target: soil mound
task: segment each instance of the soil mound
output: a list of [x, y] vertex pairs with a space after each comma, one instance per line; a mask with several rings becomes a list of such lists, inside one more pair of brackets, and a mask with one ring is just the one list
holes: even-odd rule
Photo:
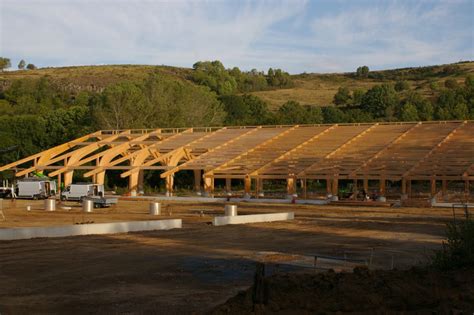
[[370, 271], [365, 268], [356, 268], [353, 273], [336, 273], [331, 271], [317, 274], [285, 274], [275, 275], [255, 281], [254, 285], [246, 291], [242, 291], [236, 296], [214, 309], [210, 314], [296, 314], [345, 313], [364, 314], [368, 313], [385, 314], [399, 313], [408, 314], [472, 314], [474, 310], [474, 266], [454, 271], [442, 272], [425, 268], [414, 268], [404, 271], [397, 270], [387, 271], [380, 270]]

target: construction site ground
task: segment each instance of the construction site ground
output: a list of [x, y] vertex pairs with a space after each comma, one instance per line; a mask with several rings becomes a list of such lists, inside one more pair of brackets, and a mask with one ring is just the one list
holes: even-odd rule
[[[74, 224], [177, 218], [183, 218], [183, 229], [122, 234], [8, 241], [0, 241], [0, 313], [165, 313], [169, 314], [205, 313], [252, 284], [256, 261], [277, 265], [295, 257], [308, 257], [316, 255], [334, 256], [371, 261], [371, 268], [404, 269], [427, 261], [435, 249], [440, 248], [444, 235], [445, 223], [452, 219], [452, 209], [412, 208], [392, 208], [238, 203], [239, 214], [294, 211], [296, 220], [279, 222], [215, 227], [210, 224], [213, 216], [223, 214], [224, 203], [175, 202], [163, 204], [161, 217], [148, 215], [148, 201], [120, 201], [116, 207], [96, 210], [92, 213], [82, 213], [79, 203], [66, 203], [72, 210], [63, 210], [59, 204], [56, 212], [44, 212], [43, 201], [18, 200], [13, 202], [5, 200], [2, 205], [6, 221], [0, 221], [0, 228], [27, 226], [52, 226]], [[25, 211], [27, 205], [33, 206], [31, 211]]]

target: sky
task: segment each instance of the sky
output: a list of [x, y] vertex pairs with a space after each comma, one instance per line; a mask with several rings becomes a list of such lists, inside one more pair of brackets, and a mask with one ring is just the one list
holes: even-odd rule
[[357, 0], [328, 0], [216, 1], [98, 0], [0, 0], [0, 56], [11, 58], [14, 68], [21, 58], [40, 67], [79, 65], [124, 64], [145, 64], [190, 67], [198, 60], [220, 60], [228, 69], [237, 66], [243, 70], [280, 68], [291, 73], [316, 72], [348, 72], [366, 64], [371, 70], [451, 63], [463, 60], [474, 60], [474, 0], [421, 1]]

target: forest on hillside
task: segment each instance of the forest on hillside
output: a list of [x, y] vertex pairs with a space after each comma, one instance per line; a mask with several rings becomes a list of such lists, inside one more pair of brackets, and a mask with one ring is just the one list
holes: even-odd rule
[[[257, 70], [243, 71], [236, 67], [228, 69], [219, 61], [196, 62], [182, 79], [157, 69], [146, 75], [144, 79], [130, 79], [126, 77], [105, 87], [101, 91], [70, 90], [58, 85], [51, 75], [17, 78], [7, 83], [0, 93], [0, 164], [10, 162], [99, 129], [112, 129], [236, 125], [303, 124], [338, 123], [351, 123], [381, 121], [457, 120], [474, 119], [474, 76], [468, 74], [462, 83], [449, 77], [442, 86], [433, 82], [431, 88], [436, 91], [436, 98], [427, 98], [415, 89], [410, 89], [407, 81], [413, 76], [429, 77], [440, 74], [429, 67], [372, 72], [366, 67], [360, 67], [353, 73], [347, 75], [359, 80], [377, 79], [381, 82], [366, 90], [360, 89], [353, 90], [341, 85], [334, 97], [332, 106], [317, 106], [303, 105], [290, 99], [275, 110], [270, 110], [266, 102], [250, 92], [283, 89], [294, 87], [294, 78], [281, 69], [269, 69], [266, 73]], [[451, 74], [460, 70], [454, 65], [443, 69]]]

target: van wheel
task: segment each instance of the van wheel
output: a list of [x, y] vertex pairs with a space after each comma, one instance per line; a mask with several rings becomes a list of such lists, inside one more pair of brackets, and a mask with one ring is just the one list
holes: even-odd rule
[[38, 195], [34, 195], [33, 198], [33, 200], [38, 200]]
[[62, 196], [60, 197], [61, 201], [66, 201], [66, 197], [64, 196]]

